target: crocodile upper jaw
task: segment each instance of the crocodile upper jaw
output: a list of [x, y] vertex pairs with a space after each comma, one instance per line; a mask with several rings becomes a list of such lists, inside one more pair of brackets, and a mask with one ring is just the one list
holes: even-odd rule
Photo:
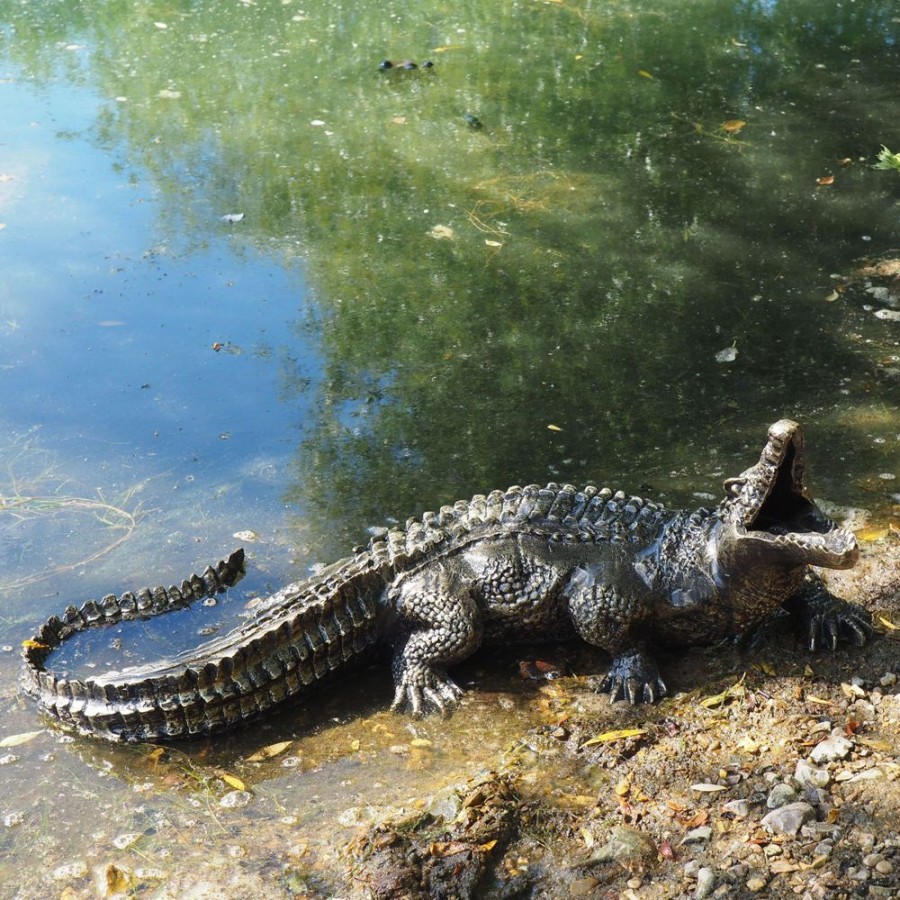
[[772, 425], [758, 462], [739, 476], [725, 481], [727, 496], [720, 508], [722, 519], [733, 527], [733, 538], [766, 554], [775, 553], [793, 565], [813, 565], [831, 568], [850, 568], [857, 561], [859, 550], [854, 535], [831, 520], [808, 497], [803, 480], [805, 464], [804, 442], [800, 424], [785, 418]]

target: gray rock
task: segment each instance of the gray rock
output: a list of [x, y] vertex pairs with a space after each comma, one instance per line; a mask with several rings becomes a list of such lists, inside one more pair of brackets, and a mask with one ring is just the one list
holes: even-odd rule
[[618, 826], [611, 831], [609, 840], [591, 855], [589, 863], [619, 862], [624, 863], [645, 858], [655, 858], [657, 851], [655, 842], [645, 833], [635, 828], [627, 826]]
[[711, 895], [715, 887], [716, 880], [714, 871], [708, 867], [704, 867], [698, 870], [697, 879], [697, 884], [694, 896], [698, 900], [703, 900]]
[[797, 801], [798, 797], [797, 793], [790, 785], [781, 783], [775, 786], [767, 797], [767, 807], [770, 809], [776, 809]]
[[761, 820], [761, 824], [774, 833], [796, 836], [802, 826], [807, 822], [815, 819], [816, 813], [813, 806], [804, 802], [795, 802], [780, 807], [771, 811]]
[[712, 828], [709, 826], [699, 826], [689, 831], [684, 837], [681, 842], [682, 844], [701, 843], [709, 841], [712, 835]]
[[793, 778], [804, 788], [808, 788], [823, 789], [828, 787], [831, 781], [831, 778], [827, 770], [813, 766], [807, 761], [802, 759], [798, 761]]
[[722, 811], [738, 818], [746, 818], [750, 813], [751, 807], [749, 801], [745, 799], [736, 799], [724, 803], [722, 807]]
[[818, 764], [845, 759], [850, 753], [854, 745], [836, 728], [829, 737], [815, 746], [810, 754], [810, 758], [813, 762]]

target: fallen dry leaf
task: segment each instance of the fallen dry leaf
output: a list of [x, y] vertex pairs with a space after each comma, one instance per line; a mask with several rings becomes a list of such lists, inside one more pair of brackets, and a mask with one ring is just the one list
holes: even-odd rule
[[257, 762], [272, 758], [282, 753], [292, 745], [293, 741], [288, 740], [275, 743], [264, 747], [246, 759], [249, 762]]
[[0, 748], [13, 747], [25, 744], [44, 732], [40, 731], [36, 731], [23, 733], [8, 736], [0, 740]]
[[637, 728], [635, 729], [623, 729], [605, 732], [587, 740], [582, 746], [585, 747], [646, 735], [647, 729]]

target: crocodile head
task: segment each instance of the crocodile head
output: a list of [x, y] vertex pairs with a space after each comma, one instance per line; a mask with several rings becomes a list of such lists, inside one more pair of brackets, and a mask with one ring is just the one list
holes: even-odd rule
[[726, 526], [725, 547], [720, 546], [719, 557], [722, 561], [722, 551], [734, 561], [738, 557], [744, 565], [781, 563], [787, 568], [810, 565], [839, 569], [849, 568], [856, 563], [859, 551], [854, 535], [828, 518], [808, 496], [803, 480], [805, 459], [802, 430], [799, 423], [783, 418], [769, 428], [767, 442], [757, 463], [738, 476], [725, 481], [726, 498], [718, 508], [719, 520]]

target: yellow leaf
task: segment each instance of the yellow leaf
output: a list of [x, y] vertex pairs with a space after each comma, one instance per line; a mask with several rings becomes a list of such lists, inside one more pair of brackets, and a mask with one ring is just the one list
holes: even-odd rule
[[881, 625], [882, 625], [889, 630], [892, 631], [900, 629], [900, 626], [898, 626], [886, 618], [879, 615], [877, 618]]
[[547, 427], [548, 430], [556, 432], [560, 432], [564, 430], [560, 427], [554, 424], [548, 424]]
[[237, 777], [224, 772], [223, 772], [218, 775], [223, 781], [231, 787], [237, 790], [244, 791], [247, 789], [244, 782]]
[[654, 76], [648, 71], [644, 69], [639, 69], [636, 73], [640, 76], [647, 79], [654, 80]]
[[39, 641], [31, 639], [27, 639], [22, 641], [22, 647], [25, 649], [49, 649], [48, 645]]
[[626, 739], [641, 736], [647, 734], [647, 729], [638, 728], [636, 729], [624, 729], [606, 732], [600, 734], [586, 741], [582, 746], [584, 747]]
[[500, 248], [504, 245], [502, 243], [495, 240], [485, 239], [485, 243], [487, 246]]
[[410, 746], [417, 748], [430, 748], [432, 745], [432, 741], [428, 739], [422, 738], [415, 738], [410, 741]]
[[889, 528], [872, 525], [868, 525], [854, 532], [858, 540], [866, 542], [872, 542], [877, 541], [886, 536], [889, 532]]
[[745, 675], [738, 682], [730, 686], [719, 694], [708, 697], [700, 701], [701, 706], [708, 709], [714, 708], [722, 705], [729, 700], [736, 699], [745, 695], [745, 690], [743, 684]]
[[736, 119], [734, 120], [728, 120], [720, 125], [720, 129], [725, 132], [731, 134], [739, 133], [747, 124], [744, 120]]
[[496, 839], [484, 843], [477, 846], [477, 849], [484, 852], [488, 852], [494, 848], [497, 843]]
[[281, 741], [262, 748], [251, 756], [247, 758], [247, 762], [257, 762], [272, 758], [282, 753], [292, 745], [293, 741]]
[[771, 677], [776, 677], [777, 673], [773, 666], [769, 663], [764, 661], [758, 664], [758, 668], [762, 671], [767, 675]]
[[4, 748], [22, 745], [34, 739], [44, 731], [37, 731], [22, 733], [8, 736], [0, 740], [0, 747]]
[[806, 695], [806, 702], [824, 706], [831, 706], [832, 702], [826, 699], [821, 698], [814, 695]]
[[359, 739], [355, 739], [350, 742], [351, 750], [357, 751], [361, 748], [361, 743]]

